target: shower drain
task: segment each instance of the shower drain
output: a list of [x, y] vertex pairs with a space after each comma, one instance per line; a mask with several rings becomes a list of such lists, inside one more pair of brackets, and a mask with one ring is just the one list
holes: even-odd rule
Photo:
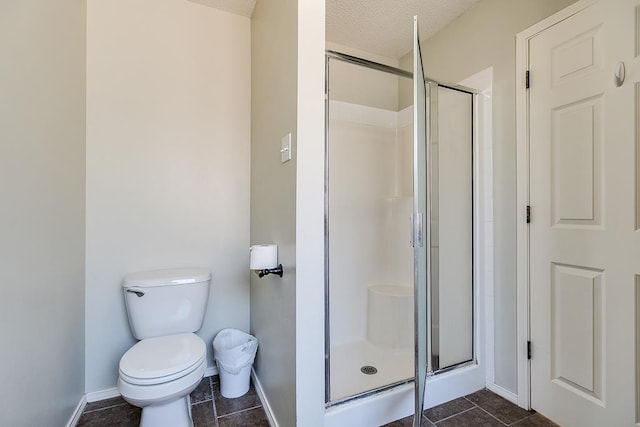
[[373, 375], [377, 373], [378, 371], [376, 367], [367, 365], [362, 367], [360, 369], [363, 374], [369, 375]]

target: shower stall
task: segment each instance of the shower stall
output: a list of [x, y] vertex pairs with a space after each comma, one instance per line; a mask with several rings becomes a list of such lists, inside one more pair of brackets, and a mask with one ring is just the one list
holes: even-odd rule
[[353, 58], [330, 52], [328, 56], [329, 85], [327, 157], [327, 220], [329, 336], [329, 401], [339, 401], [365, 392], [413, 378], [414, 353], [413, 278], [413, 249], [410, 243], [410, 219], [413, 207], [413, 111], [411, 99], [399, 100], [400, 84], [411, 84], [410, 73], [398, 74], [380, 67], [372, 68], [372, 64], [358, 65]]
[[423, 77], [419, 56], [412, 72], [333, 51], [326, 51], [326, 163], [325, 167], [326, 279], [325, 289], [326, 325], [326, 376], [325, 399], [329, 409], [399, 390], [415, 389], [416, 404], [422, 406], [425, 385], [428, 393], [432, 384], [453, 388], [460, 379], [450, 374], [477, 366], [476, 335], [476, 289], [474, 277], [474, 229], [476, 100], [473, 91], [462, 87], [441, 85]]

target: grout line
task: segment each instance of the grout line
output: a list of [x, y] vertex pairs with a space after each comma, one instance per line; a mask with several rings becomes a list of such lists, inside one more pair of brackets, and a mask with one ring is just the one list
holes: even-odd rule
[[213, 408], [214, 426], [215, 427], [219, 427], [215, 397], [214, 392], [214, 384], [212, 380], [212, 376], [210, 377], [209, 378], [209, 384], [212, 398], [211, 400]]
[[[455, 414], [442, 419], [434, 423], [435, 424], [437, 424], [446, 420], [453, 419], [451, 418], [457, 417], [457, 416], [475, 409], [476, 408], [472, 407], [462, 411]], [[430, 419], [429, 421], [431, 421]]]
[[483, 408], [479, 406], [478, 407], [479, 409], [483, 411], [489, 415], [493, 418], [497, 420], [501, 424], [507, 426], [507, 424], [506, 423], [499, 419], [491, 413]]
[[478, 404], [472, 400], [467, 397], [468, 396], [472, 396], [469, 394], [466, 396], [463, 396], [467, 402], [471, 403], [474, 406], [478, 406]]
[[252, 410], [260, 408], [262, 408], [262, 406], [260, 405], [256, 405], [258, 406], [255, 406], [247, 408], [231, 413], [227, 414], [217, 417], [218, 419], [227, 417], [229, 416], [238, 414]]
[[87, 414], [97, 412], [108, 409], [112, 409], [121, 406], [129, 405], [129, 403], [125, 401], [125, 402], [108, 406], [103, 407], [90, 410], [87, 410], [85, 409], [82, 414]]
[[213, 398], [209, 398], [199, 401], [194, 401], [192, 398], [191, 402], [191, 406], [200, 405], [198, 404], [206, 403], [213, 400]]
[[[535, 415], [535, 412], [528, 415], [515, 421], [510, 424], [508, 424], [505, 422], [499, 419], [492, 413], [482, 407], [469, 399], [465, 396], [464, 397], [465, 399], [476, 406], [477, 407], [493, 417], [494, 418], [503, 424], [503, 425], [512, 426], [517, 423], [529, 418], [534, 415]], [[496, 394], [491, 391], [492, 390], [487, 390], [493, 394]], [[509, 402], [507, 402], [511, 404], [513, 403]]]
[[474, 407], [478, 407], [480, 406], [471, 400], [466, 397], [468, 396], [463, 396], [463, 398], [473, 405]]
[[431, 427], [436, 425], [435, 422], [431, 421], [424, 413], [424, 410], [423, 412], [423, 419], [426, 419], [428, 424], [428, 426], [430, 426]]
[[[463, 398], [469, 402], [472, 406], [472, 408], [468, 408], [457, 412], [437, 421], [434, 421], [429, 418], [426, 414], [426, 412], [434, 408], [426, 409], [423, 412], [424, 416], [433, 424], [435, 425], [436, 422], [439, 422], [445, 419], [451, 418], [464, 412], [466, 412], [473, 408], [478, 406], [474, 403], [470, 401], [463, 396], [462, 398]], [[453, 401], [449, 401], [435, 407], [446, 405], [448, 403], [452, 402]]]
[[[211, 401], [213, 400], [213, 388], [212, 390], [210, 379], [209, 382], [209, 386], [211, 398], [206, 398], [202, 400], [198, 401], [195, 401], [192, 397], [191, 400], [191, 406], [193, 406]], [[200, 386], [199, 384], [198, 387]]]
[[219, 427], [219, 425], [216, 408], [215, 401], [212, 400], [211, 402], [213, 409], [213, 419], [214, 427]]
[[[427, 419], [431, 424], [435, 426], [436, 424], [440, 422], [454, 417], [477, 407], [477, 405], [473, 402], [466, 398], [466, 396], [462, 396], [463, 400], [464, 399], [472, 405], [472, 407], [458, 412], [447, 417], [441, 419], [437, 421], [433, 421], [425, 414], [429, 409], [424, 410], [423, 413]], [[440, 406], [447, 404], [451, 401], [441, 404], [443, 405], [437, 405]]]
[[536, 415], [536, 413], [533, 413], [523, 418], [513, 422], [514, 423], [509, 424], [509, 426], [512, 426], [517, 424]]

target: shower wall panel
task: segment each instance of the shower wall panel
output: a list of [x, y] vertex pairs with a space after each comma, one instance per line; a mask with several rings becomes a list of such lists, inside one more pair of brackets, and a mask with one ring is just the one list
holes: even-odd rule
[[330, 108], [329, 185], [329, 210], [330, 314], [331, 346], [366, 339], [367, 304], [367, 288], [372, 285], [395, 285], [411, 287], [413, 266], [409, 241], [410, 231], [412, 154], [410, 124], [406, 118], [410, 114], [333, 101]]

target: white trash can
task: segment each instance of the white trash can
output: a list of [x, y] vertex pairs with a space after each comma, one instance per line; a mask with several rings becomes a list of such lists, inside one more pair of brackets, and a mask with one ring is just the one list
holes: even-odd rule
[[220, 378], [220, 390], [223, 397], [230, 398], [240, 397], [248, 392], [250, 385], [250, 377], [251, 369], [258, 347], [258, 340], [254, 337], [242, 331], [233, 329], [223, 329], [216, 336], [213, 341], [214, 358], [217, 364]]

